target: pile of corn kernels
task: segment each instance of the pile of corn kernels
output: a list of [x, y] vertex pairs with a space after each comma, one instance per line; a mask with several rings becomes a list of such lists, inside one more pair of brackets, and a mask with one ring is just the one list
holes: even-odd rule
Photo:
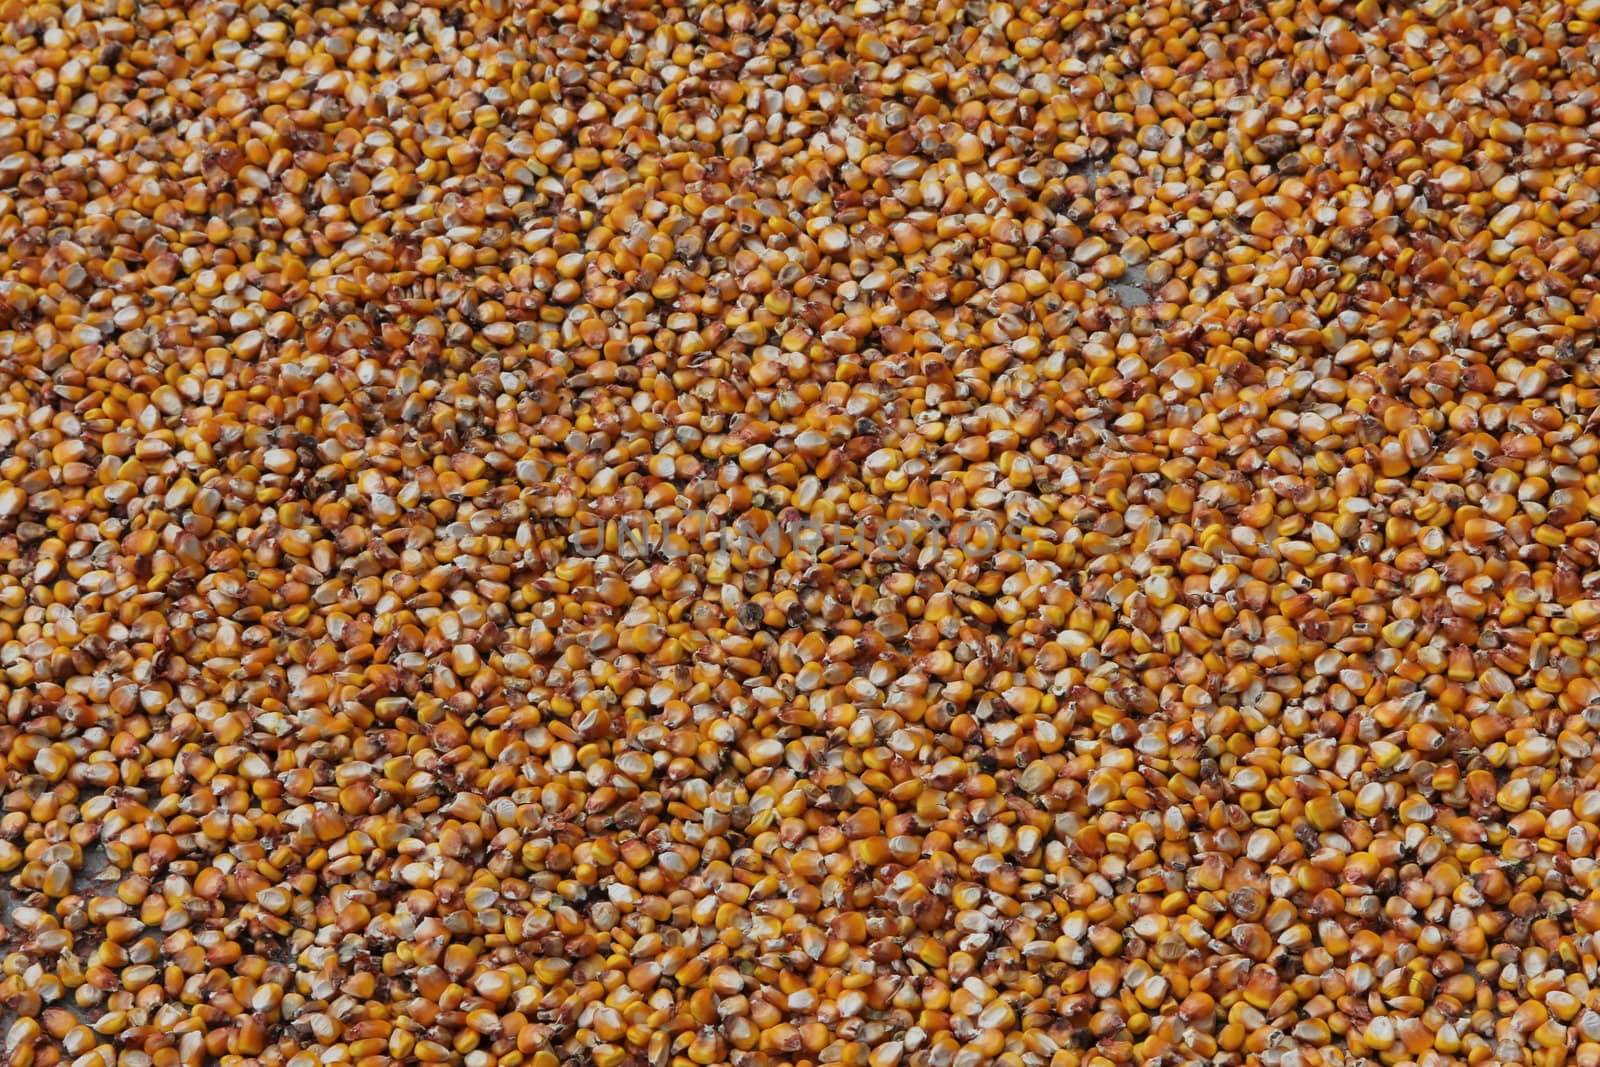
[[1600, 1064], [1600, 0], [911, 0], [579, 1], [0, 0], [0, 1052], [9, 1067], [384, 1067], [1108, 1067], [1116, 1065]]

